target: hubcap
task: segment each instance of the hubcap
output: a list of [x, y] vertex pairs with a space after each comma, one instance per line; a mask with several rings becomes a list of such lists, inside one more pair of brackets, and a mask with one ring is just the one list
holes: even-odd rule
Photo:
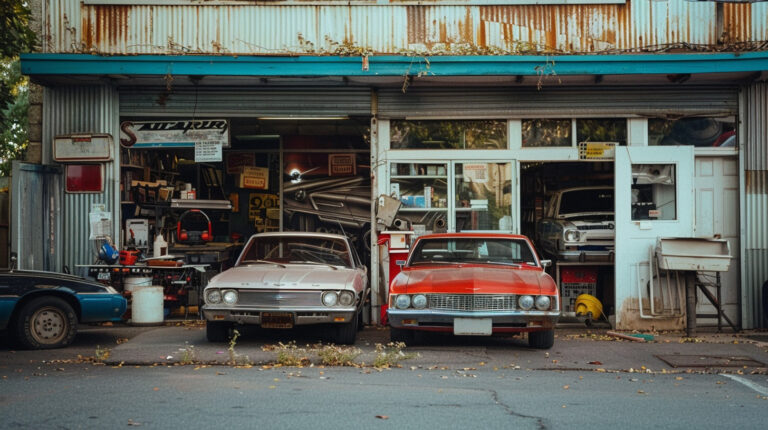
[[53, 344], [57, 343], [66, 335], [67, 321], [65, 313], [59, 309], [54, 307], [44, 307], [39, 309], [32, 315], [31, 322], [31, 335], [38, 343], [45, 344]]

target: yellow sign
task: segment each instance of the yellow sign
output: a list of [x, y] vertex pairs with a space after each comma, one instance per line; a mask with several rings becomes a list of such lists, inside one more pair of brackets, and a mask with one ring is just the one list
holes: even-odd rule
[[258, 217], [264, 217], [267, 209], [279, 207], [278, 196], [274, 194], [253, 193], [249, 195], [249, 219], [255, 219]]
[[615, 158], [615, 150], [616, 142], [579, 142], [579, 159], [590, 160], [610, 160]]

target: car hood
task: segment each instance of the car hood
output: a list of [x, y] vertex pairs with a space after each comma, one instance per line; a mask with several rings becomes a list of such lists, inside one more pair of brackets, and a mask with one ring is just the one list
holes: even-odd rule
[[271, 289], [278, 288], [293, 289], [297, 288], [308, 289], [322, 289], [351, 287], [355, 276], [355, 270], [346, 268], [336, 268], [320, 265], [300, 265], [294, 266], [290, 265], [283, 267], [268, 265], [254, 265], [250, 266], [240, 266], [232, 268], [217, 275], [209, 282], [208, 287], [241, 289], [246, 288], [264, 288]]
[[507, 267], [501, 268], [485, 265], [452, 265], [430, 268], [406, 269], [395, 279], [393, 288], [404, 289], [406, 291], [398, 291], [411, 294], [418, 293], [486, 294], [537, 294], [541, 292], [541, 279], [544, 274], [540, 269], [515, 269]]

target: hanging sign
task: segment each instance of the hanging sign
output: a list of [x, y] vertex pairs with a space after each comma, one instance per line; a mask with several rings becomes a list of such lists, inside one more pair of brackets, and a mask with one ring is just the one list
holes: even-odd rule
[[224, 119], [206, 119], [202, 120], [154, 121], [125, 121], [121, 123], [120, 143], [125, 148], [156, 148], [195, 147], [197, 143], [214, 144], [227, 148], [230, 146], [228, 121]]
[[222, 162], [222, 146], [220, 142], [212, 141], [203, 141], [199, 142], [195, 142], [195, 162]]

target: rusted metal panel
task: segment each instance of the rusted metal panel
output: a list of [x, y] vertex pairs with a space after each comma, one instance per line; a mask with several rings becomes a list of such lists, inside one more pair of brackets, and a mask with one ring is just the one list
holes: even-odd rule
[[109, 54], [161, 54], [166, 53], [279, 55], [283, 54], [352, 55], [363, 53], [393, 54], [406, 52], [461, 55], [479, 54], [637, 52], [679, 49], [723, 50], [715, 45], [720, 41], [738, 43], [768, 40], [768, 25], [765, 19], [768, 7], [765, 2], [722, 5], [722, 29], [725, 35], [719, 33], [717, 2], [631, 0], [617, 4], [538, 4], [518, 5], [442, 4], [438, 1], [429, 5], [401, 4], [397, 3], [369, 5], [359, 3], [292, 3], [262, 4], [217, 2], [213, 4], [187, 3], [169, 5], [93, 4], [67, 0], [47, 0], [44, 52], [91, 52]]

